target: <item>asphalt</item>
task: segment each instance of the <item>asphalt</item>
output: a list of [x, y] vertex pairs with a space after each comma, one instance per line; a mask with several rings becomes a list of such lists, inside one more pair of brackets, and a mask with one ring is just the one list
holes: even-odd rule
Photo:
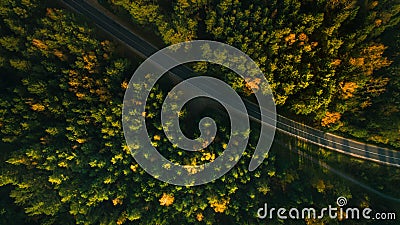
[[[250, 118], [257, 121], [264, 123], [264, 121], [273, 120], [273, 122], [265, 125], [276, 125], [276, 129], [279, 131], [307, 142], [325, 148], [348, 155], [358, 158], [392, 166], [400, 167], [400, 152], [398, 151], [359, 142], [354, 140], [328, 133], [326, 133], [277, 114], [276, 118], [261, 118], [260, 110], [259, 106], [246, 99], [242, 99], [247, 109]], [[112, 19], [86, 1], [82, 0], [60, 0], [67, 6], [74, 11], [85, 16], [96, 24], [100, 28], [114, 37], [118, 39], [138, 55], [145, 59], [159, 50], [147, 41], [135, 34], [125, 27]], [[184, 66], [180, 66], [171, 70], [170, 74], [177, 79], [185, 79], [195, 72]], [[201, 87], [197, 87], [207, 92], [217, 91], [204, 85]]]

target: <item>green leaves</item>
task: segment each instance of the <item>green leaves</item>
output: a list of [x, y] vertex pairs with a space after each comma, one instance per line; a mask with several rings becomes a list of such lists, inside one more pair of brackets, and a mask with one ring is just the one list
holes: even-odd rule
[[[275, 148], [261, 167], [253, 173], [246, 171], [253, 149], [252, 142], [237, 166], [219, 180], [199, 187], [176, 187], [154, 180], [134, 162], [124, 140], [121, 128], [121, 110], [122, 98], [135, 63], [120, 57], [112, 42], [96, 38], [97, 34], [79, 18], [63, 10], [49, 8], [44, 2], [37, 0], [0, 2], [0, 51], [1, 55], [0, 126], [2, 141], [12, 143], [12, 147], [2, 148], [0, 186], [13, 185], [12, 198], [42, 224], [128, 224], [132, 222], [142, 224], [230, 223], [248, 221], [249, 225], [259, 222], [253, 214], [267, 200], [283, 206], [317, 204], [322, 205], [339, 195], [352, 196], [353, 189], [317, 167], [310, 166], [288, 153], [286, 148]], [[328, 112], [341, 112], [344, 120], [354, 114], [364, 122], [377, 114], [369, 105], [378, 102], [382, 121], [388, 120], [384, 126], [390, 126], [400, 121], [391, 118], [399, 118], [397, 107], [387, 108], [398, 101], [397, 91], [389, 98], [377, 100], [380, 95], [387, 97], [386, 91], [376, 92], [387, 87], [380, 75], [374, 80], [367, 73], [385, 66], [387, 61], [382, 57], [384, 46], [365, 42], [383, 31], [384, 26], [394, 26], [398, 7], [391, 8], [391, 16], [385, 15], [379, 7], [371, 9], [378, 12], [373, 14], [366, 10], [368, 25], [356, 23], [361, 18], [357, 5], [332, 5], [327, 1], [319, 1], [311, 6], [305, 1], [206, 1], [182, 0], [160, 5], [155, 1], [134, 1], [122, 0], [111, 3], [128, 9], [134, 21], [157, 28], [166, 44], [199, 38], [216, 39], [229, 43], [245, 51], [257, 61], [274, 90], [277, 103], [296, 114], [311, 115], [320, 121]], [[160, 109], [166, 92], [157, 86], [151, 94], [146, 107], [149, 135], [162, 153], [174, 162], [199, 163], [209, 162], [222, 153], [229, 138], [227, 123], [222, 116], [216, 116], [217, 123], [221, 123], [218, 139], [210, 148], [195, 155], [174, 148], [166, 139], [159, 121]], [[198, 65], [199, 70], [223, 77], [239, 92], [246, 94], [246, 82], [226, 70], [213, 69], [210, 65]], [[357, 129], [351, 124], [346, 124], [346, 132], [365, 138], [370, 132], [383, 126], [377, 119], [369, 124], [368, 132]], [[398, 142], [397, 128], [387, 133], [380, 131], [369, 138], [381, 142]], [[342, 87], [356, 82], [361, 88], [350, 91], [354, 98], [344, 101]], [[186, 110], [179, 117], [190, 134], [193, 115]], [[395, 71], [389, 71], [392, 90], [399, 90]], [[358, 105], [365, 105], [371, 116], [355, 110]], [[257, 129], [248, 131], [253, 142], [257, 139]], [[168, 207], [159, 204], [164, 192], [168, 201]], [[331, 160], [333, 154], [320, 155]], [[397, 181], [394, 175], [392, 181]]]

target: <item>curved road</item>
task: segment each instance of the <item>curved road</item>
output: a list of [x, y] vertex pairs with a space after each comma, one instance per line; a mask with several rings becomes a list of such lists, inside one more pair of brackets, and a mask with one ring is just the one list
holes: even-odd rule
[[[400, 167], [400, 152], [398, 151], [358, 142], [353, 140], [320, 131], [308, 126], [294, 121], [277, 114], [276, 129], [282, 132], [318, 146], [358, 158], [392, 166]], [[158, 49], [126, 28], [109, 17], [103, 12], [97, 9], [85, 0], [60, 0], [67, 6], [73, 10], [87, 17], [96, 23], [98, 27], [118, 39], [141, 57], [146, 58], [155, 53]], [[245, 99], [243, 99], [249, 114], [250, 118], [260, 121], [260, 113], [259, 106]], [[189, 68], [181, 66], [171, 70], [171, 74], [177, 79], [187, 79], [193, 72]], [[205, 91], [209, 92], [216, 91], [206, 87], [198, 87]], [[263, 118], [268, 120], [269, 118]]]

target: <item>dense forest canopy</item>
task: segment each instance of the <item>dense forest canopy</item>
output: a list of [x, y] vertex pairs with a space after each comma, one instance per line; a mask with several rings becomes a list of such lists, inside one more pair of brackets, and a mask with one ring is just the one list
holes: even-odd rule
[[[176, 43], [199, 38], [217, 40], [233, 45], [251, 56], [260, 66], [272, 87], [277, 105], [284, 107], [281, 113], [296, 114], [300, 117], [314, 119], [313, 125], [347, 133], [359, 138], [400, 147], [400, 107], [398, 94], [399, 54], [400, 6], [398, 1], [388, 0], [377, 1], [337, 0], [314, 0], [250, 1], [228, 0], [211, 1], [207, 0], [179, 0], [170, 2], [143, 0], [111, 0], [109, 4], [117, 13], [124, 9], [129, 12], [133, 22], [150, 26], [157, 31], [167, 44]], [[231, 84], [243, 82], [232, 76]]]
[[[1, 157], [0, 190], [2, 195], [10, 195], [15, 206], [8, 199], [0, 201], [0, 224], [23, 223], [56, 224], [254, 224], [267, 222], [273, 224], [338, 224], [340, 219], [285, 221], [279, 220], [261, 221], [256, 218], [257, 209], [267, 202], [277, 207], [325, 207], [329, 204], [334, 205], [337, 197], [346, 196], [354, 206], [369, 207], [385, 212], [395, 211], [399, 214], [399, 205], [355, 185], [322, 166], [321, 161], [336, 165], [380, 192], [399, 198], [400, 194], [394, 184], [400, 182], [400, 171], [396, 169], [358, 160], [306, 145], [279, 134], [267, 160], [254, 172], [247, 172], [248, 164], [257, 139], [257, 124], [251, 124], [254, 128], [248, 148], [236, 167], [220, 179], [206, 185], [195, 187], [179, 187], [160, 182], [143, 171], [133, 159], [125, 143], [121, 126], [122, 99], [129, 79], [140, 60], [127, 57], [117, 50], [118, 44], [104, 38], [92, 23], [52, 2], [43, 0], [11, 0], [0, 2], [0, 117]], [[167, 44], [194, 39], [212, 39], [231, 44], [249, 54], [260, 66], [273, 88], [277, 103], [283, 113], [311, 118], [317, 126], [349, 133], [357, 137], [399, 147], [400, 140], [399, 28], [400, 3], [393, 1], [344, 1], [330, 0], [306, 1], [288, 0], [284, 1], [186, 0], [168, 1], [136, 0], [100, 2], [116, 11], [126, 10], [135, 23], [156, 31]], [[209, 162], [222, 153], [229, 135], [225, 116], [206, 109], [195, 116], [182, 113], [186, 133], [194, 132], [189, 128], [204, 116], [214, 116], [218, 123], [218, 140], [207, 149], [191, 156], [171, 146], [161, 129], [159, 118], [165, 91], [158, 85], [153, 90], [146, 106], [149, 136], [160, 151], [186, 163]], [[240, 92], [246, 93], [247, 89], [242, 80], [230, 73], [224, 77]], [[358, 221], [346, 221], [350, 224], [359, 224]], [[319, 160], [310, 160], [307, 154]], [[373, 225], [375, 221], [362, 221]], [[290, 153], [289, 148], [300, 154]]]

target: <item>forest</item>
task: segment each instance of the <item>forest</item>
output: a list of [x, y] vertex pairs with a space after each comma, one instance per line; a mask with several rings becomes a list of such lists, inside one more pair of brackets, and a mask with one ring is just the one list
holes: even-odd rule
[[[175, 186], [156, 180], [145, 172], [134, 160], [125, 142], [121, 121], [122, 100], [130, 78], [143, 59], [126, 53], [120, 43], [105, 34], [83, 15], [76, 14], [59, 1], [41, 0], [0, 0], [0, 194], [0, 224], [265, 224], [360, 224], [360, 221], [327, 218], [285, 221], [277, 218], [266, 221], [257, 218], [257, 209], [267, 203], [277, 207], [323, 207], [334, 205], [339, 196], [347, 197], [351, 206], [364, 208], [369, 207], [382, 212], [396, 212], [400, 217], [400, 194], [396, 184], [400, 183], [400, 169], [360, 160], [319, 148], [278, 133], [268, 157], [256, 171], [248, 172], [248, 165], [258, 137], [258, 125], [252, 121], [251, 139], [245, 153], [236, 166], [221, 178], [205, 185], [190, 187]], [[250, 56], [261, 68], [272, 88], [279, 113], [322, 130], [332, 132], [358, 140], [400, 150], [400, 2], [396, 0], [369, 1], [365, 0], [280, 0], [276, 1], [202, 0], [100, 0], [99, 3], [116, 15], [159, 36], [164, 45], [199, 39], [215, 40], [235, 46]], [[218, 139], [206, 149], [191, 155], [174, 148], [165, 136], [160, 123], [160, 109], [169, 89], [161, 82], [152, 91], [146, 105], [146, 121], [152, 142], [165, 155], [188, 164], [213, 161], [226, 147], [229, 127], [225, 114], [206, 108], [195, 115], [189, 114], [191, 106], [187, 106], [180, 119], [185, 124], [182, 130], [190, 136], [196, 136], [198, 121], [205, 116], [214, 117], [218, 124]], [[233, 73], [222, 68], [200, 64], [192, 66], [201, 74], [212, 74], [228, 83], [243, 96], [252, 97], [246, 82]], [[372, 220], [363, 220], [361, 224], [377, 224]], [[379, 224], [397, 224], [388, 220]]]
[[[198, 0], [178, 0], [170, 5], [163, 1], [137, 0], [115, 0], [104, 3], [116, 13], [125, 15], [135, 23], [142, 24], [148, 29], [155, 30], [162, 38], [167, 45], [195, 39], [206, 39], [217, 40], [239, 48], [255, 60], [264, 73], [273, 90], [276, 104], [282, 107], [282, 111], [299, 119], [307, 121], [314, 126], [344, 133], [365, 140], [399, 147], [400, 140], [399, 131], [399, 79], [399, 17], [400, 7], [398, 2], [393, 0], [375, 1], [334, 0], [300, 1], [294, 0], [270, 1], [249, 1], [227, 0], [216, 1]], [[242, 81], [233, 75], [229, 80], [232, 86], [243, 89]]]

